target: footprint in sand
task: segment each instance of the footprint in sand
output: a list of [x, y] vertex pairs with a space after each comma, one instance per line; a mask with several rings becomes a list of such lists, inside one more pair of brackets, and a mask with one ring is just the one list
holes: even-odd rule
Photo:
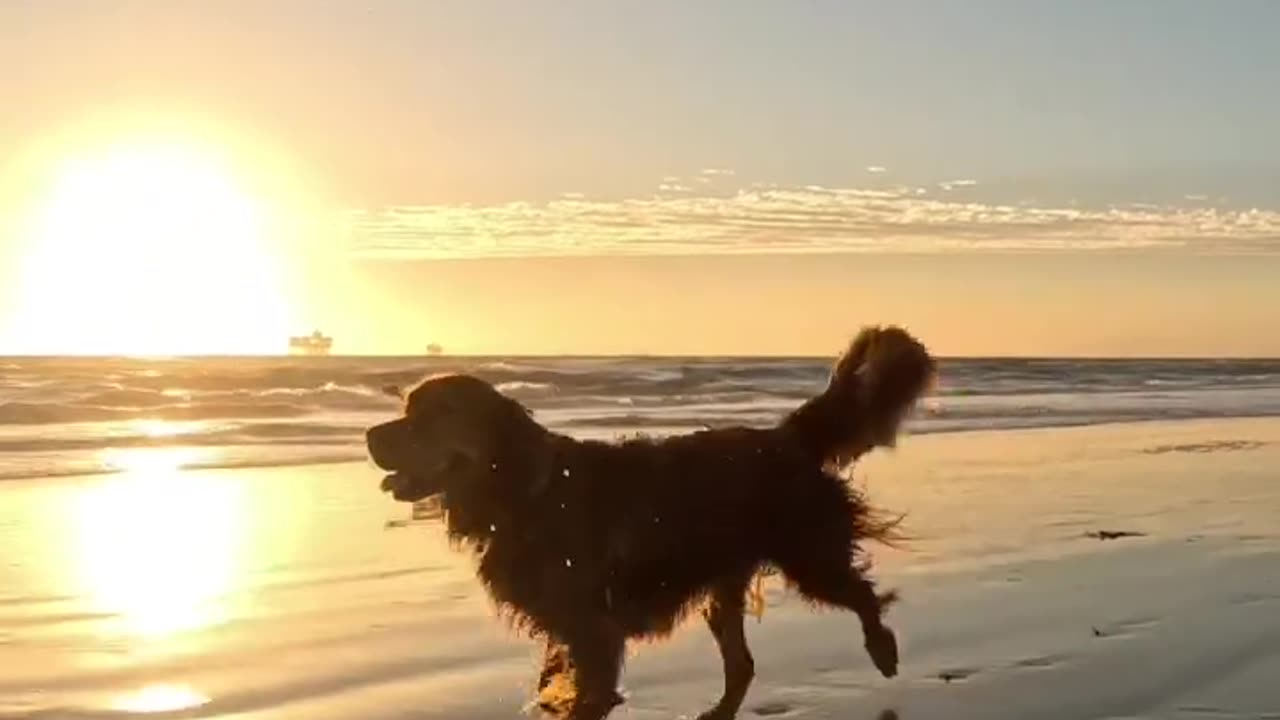
[[784, 715], [792, 711], [792, 707], [785, 702], [775, 701], [773, 702], [767, 702], [759, 704], [753, 707], [751, 711], [756, 715], [763, 716], [777, 716]]
[[946, 683], [959, 682], [965, 681], [980, 671], [976, 668], [965, 668], [955, 668], [945, 669], [937, 673], [936, 677]]
[[1230, 601], [1232, 605], [1249, 605], [1272, 602], [1280, 599], [1280, 595], [1264, 593], [1247, 592], [1242, 594], [1235, 596]]
[[1064, 661], [1066, 657], [1062, 655], [1051, 655], [1053, 654], [1031, 657], [1016, 661], [1012, 667], [1019, 669], [1044, 669], [1053, 667]]
[[1102, 638], [1125, 637], [1131, 635], [1136, 631], [1142, 630], [1159, 624], [1161, 619], [1157, 617], [1140, 617], [1119, 621], [1106, 626], [1092, 626], [1093, 637]]
[[[1188, 705], [1178, 707], [1177, 711], [1181, 714], [1207, 718], [1217, 718], [1232, 719], [1244, 717], [1236, 712], [1222, 708], [1211, 706]], [[1269, 718], [1280, 718], [1280, 715], [1274, 715], [1268, 714], [1255, 716], [1260, 720], [1266, 720]]]
[[1138, 531], [1120, 530], [1097, 530], [1083, 533], [1085, 537], [1104, 541], [1119, 539], [1147, 537], [1146, 533]]
[[1122, 620], [1116, 623], [1115, 627], [1120, 630], [1129, 631], [1144, 629], [1158, 624], [1162, 618], [1155, 616], [1140, 616], [1138, 617]]

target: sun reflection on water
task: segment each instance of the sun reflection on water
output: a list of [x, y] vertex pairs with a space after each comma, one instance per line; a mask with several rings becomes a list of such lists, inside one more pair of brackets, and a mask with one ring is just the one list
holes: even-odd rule
[[182, 467], [201, 461], [207, 450], [196, 448], [138, 448], [112, 451], [102, 459], [120, 473], [82, 490], [74, 501], [75, 559], [82, 589], [96, 610], [115, 615], [124, 634], [153, 641], [220, 623], [226, 616], [226, 598], [239, 583], [246, 504], [239, 484], [213, 474], [184, 472]]
[[171, 438], [192, 432], [194, 423], [189, 421], [181, 422], [144, 418], [134, 420], [129, 423], [130, 429], [151, 438]]
[[182, 685], [154, 684], [120, 697], [110, 707], [114, 710], [133, 713], [169, 713], [201, 706], [210, 702], [209, 697], [189, 687]]

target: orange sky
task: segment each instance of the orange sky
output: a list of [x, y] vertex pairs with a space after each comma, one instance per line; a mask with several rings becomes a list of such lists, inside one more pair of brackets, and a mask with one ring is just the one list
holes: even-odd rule
[[[1271, 258], [1114, 255], [1104, 261], [1093, 255], [843, 255], [475, 260], [356, 264], [348, 278], [359, 283], [359, 302], [369, 312], [335, 323], [333, 332], [353, 346], [388, 352], [416, 353], [431, 339], [459, 352], [601, 353], [830, 355], [860, 324], [894, 322], [913, 328], [940, 353], [951, 355], [1220, 356], [1277, 356], [1280, 309], [1273, 302], [1280, 261]], [[336, 316], [344, 300], [338, 295], [320, 300], [316, 310]]]
[[[826, 354], [860, 323], [908, 324], [944, 355], [1280, 355], [1280, 224], [1279, 103], [1253, 88], [1274, 85], [1273, 47], [1265, 19], [1179, 9], [1157, 34], [1143, 14], [1120, 8], [1002, 6], [1001, 24], [945, 9], [929, 14], [882, 3], [819, 3], [809, 10], [656, 3], [643, 13], [570, 0], [551, 9], [487, 1], [460, 6], [383, 2], [318, 9], [307, 2], [107, 3], [0, 3], [0, 65], [11, 69], [1, 100], [0, 156], [0, 353], [265, 353], [283, 351], [287, 335], [323, 328], [345, 353], [414, 353], [434, 340], [459, 353]], [[1059, 51], [1086, 42], [1098, 63], [1067, 63]], [[1221, 43], [1190, 42], [1205, 32], [1230, 38], [1239, 52], [1224, 56]], [[1162, 89], [1159, 103], [1129, 91], [1131, 85]]]

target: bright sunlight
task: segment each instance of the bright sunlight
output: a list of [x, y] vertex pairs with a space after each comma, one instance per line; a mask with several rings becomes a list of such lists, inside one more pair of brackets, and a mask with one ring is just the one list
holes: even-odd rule
[[64, 161], [26, 228], [19, 311], [14, 334], [25, 353], [44, 354], [174, 355], [179, 354], [260, 354], [280, 351], [291, 327], [290, 309], [269, 235], [267, 208], [250, 194], [223, 154], [188, 141], [120, 141]]
[[136, 714], [155, 714], [172, 713], [197, 707], [207, 704], [210, 700], [207, 696], [185, 685], [153, 684], [131, 693], [126, 694], [116, 699], [111, 708], [120, 712]]
[[77, 534], [74, 548], [79, 579], [96, 610], [114, 615], [119, 622], [118, 630], [124, 635], [159, 642], [176, 635], [218, 624], [223, 618], [228, 596], [238, 589], [238, 566], [243, 550], [244, 506], [238, 486], [211, 475], [182, 473], [181, 468], [199, 459], [200, 449], [178, 448], [144, 448], [114, 451], [104, 460], [121, 473], [87, 488], [77, 496], [73, 509]]

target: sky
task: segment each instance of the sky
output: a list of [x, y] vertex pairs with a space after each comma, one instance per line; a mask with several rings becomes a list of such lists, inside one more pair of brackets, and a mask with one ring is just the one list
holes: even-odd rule
[[[270, 348], [271, 338], [318, 327], [334, 335], [339, 353], [415, 353], [433, 340], [458, 353], [827, 354], [863, 323], [902, 322], [943, 355], [1280, 355], [1280, 94], [1279, 4], [1267, 0], [1094, 2], [1027, 0], [732, 2], [424, 2], [15, 0], [0, 9], [0, 261], [0, 352], [210, 351]], [[133, 147], [77, 195], [67, 193], [65, 163], [120, 143]], [[151, 161], [160, 138], [209, 151], [218, 163]], [[219, 226], [233, 196], [262, 206], [272, 222]], [[116, 192], [126, 212], [87, 211], [88, 199]], [[234, 177], [236, 191], [211, 194], [209, 177]], [[185, 274], [203, 281], [158, 283], [154, 277]]]

